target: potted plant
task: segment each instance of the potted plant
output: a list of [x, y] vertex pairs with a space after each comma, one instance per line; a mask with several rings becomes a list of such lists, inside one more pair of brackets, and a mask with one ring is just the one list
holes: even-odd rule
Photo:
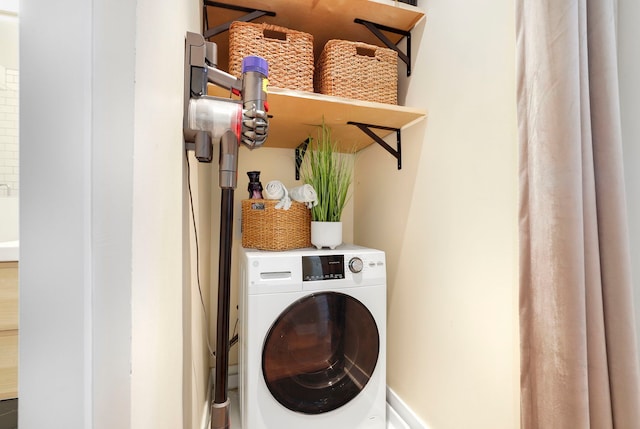
[[353, 154], [338, 152], [337, 143], [332, 139], [331, 128], [325, 124], [324, 120], [319, 127], [317, 139], [310, 138], [309, 145], [301, 171], [302, 178], [305, 183], [311, 185], [316, 191], [318, 204], [311, 208], [311, 242], [316, 248], [328, 247], [333, 249], [342, 243], [342, 225], [341, 218], [343, 210], [350, 197], [350, 187], [353, 175]]

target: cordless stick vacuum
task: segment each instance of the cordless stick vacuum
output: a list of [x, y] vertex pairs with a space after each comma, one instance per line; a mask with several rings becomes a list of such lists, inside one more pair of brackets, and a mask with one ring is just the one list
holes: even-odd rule
[[[240, 142], [251, 149], [262, 146], [267, 138], [268, 126], [266, 96], [268, 64], [263, 58], [252, 56], [244, 57], [242, 65], [242, 77], [239, 79], [216, 68], [217, 54], [215, 44], [204, 40], [203, 35], [187, 32], [185, 47], [185, 90], [184, 99], [185, 107], [183, 129], [187, 149], [194, 149], [196, 158], [202, 162], [211, 162], [214, 143], [220, 144], [219, 168], [219, 185], [222, 191], [219, 261], [214, 397], [211, 407], [211, 429], [229, 429], [228, 369], [230, 302], [230, 290], [234, 191], [237, 185], [238, 150]], [[240, 100], [207, 96], [207, 83], [212, 83], [227, 89], [239, 96]]]

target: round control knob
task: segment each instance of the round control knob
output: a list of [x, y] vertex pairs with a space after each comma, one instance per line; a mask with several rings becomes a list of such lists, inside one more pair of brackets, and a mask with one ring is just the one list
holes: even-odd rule
[[362, 270], [364, 265], [362, 259], [358, 257], [355, 257], [351, 258], [348, 264], [349, 270], [353, 273], [360, 273]]

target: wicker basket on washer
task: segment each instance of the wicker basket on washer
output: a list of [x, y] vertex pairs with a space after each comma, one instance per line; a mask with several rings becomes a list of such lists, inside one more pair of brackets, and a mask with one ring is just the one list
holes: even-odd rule
[[311, 247], [310, 229], [311, 215], [310, 211], [304, 203], [292, 201], [291, 207], [287, 210], [274, 208], [279, 200], [253, 199], [242, 200], [242, 247], [264, 250], [284, 250]]
[[326, 44], [316, 65], [315, 76], [315, 91], [323, 94], [337, 96], [367, 101], [371, 101], [392, 104], [397, 104], [397, 53], [393, 50], [363, 43], [340, 40], [329, 40]]
[[309, 34], [274, 25], [263, 23], [259, 24], [235, 21], [230, 25], [229, 34], [229, 73], [237, 77], [241, 77], [241, 64], [244, 57], [250, 55], [256, 55], [264, 58], [268, 61], [269, 71], [269, 85], [283, 88], [313, 92], [314, 57], [313, 50], [313, 36]]

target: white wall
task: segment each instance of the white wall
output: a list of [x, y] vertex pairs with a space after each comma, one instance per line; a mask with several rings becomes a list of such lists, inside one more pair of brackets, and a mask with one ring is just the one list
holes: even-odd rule
[[175, 428], [190, 423], [188, 409], [182, 410], [183, 393], [186, 409], [190, 406], [191, 385], [190, 338], [184, 341], [183, 328], [190, 337], [191, 305], [182, 286], [190, 277], [183, 270], [183, 255], [187, 253], [186, 202], [182, 132], [184, 44], [185, 30], [198, 31], [198, 2], [186, 2], [138, 0], [136, 42], [135, 131], [133, 190], [132, 319], [132, 428]]
[[201, 378], [202, 357], [192, 355], [189, 323], [191, 310], [188, 268], [187, 230], [181, 126], [184, 33], [198, 27], [199, 5], [168, 1], [98, 1], [65, 0], [55, 3], [37, 0], [23, 0], [20, 6], [21, 122], [21, 209], [19, 427], [112, 428], [166, 428], [191, 427], [194, 378]]
[[[215, 164], [199, 163], [195, 158], [193, 152], [189, 152], [192, 191], [198, 238], [198, 250], [196, 246], [195, 233], [191, 219], [191, 207], [185, 207], [184, 215], [190, 225], [184, 235], [190, 238], [190, 252], [185, 252], [186, 259], [184, 266], [191, 269], [184, 274], [189, 277], [186, 284], [190, 284], [190, 288], [185, 290], [184, 299], [189, 308], [184, 311], [191, 314], [190, 320], [185, 318], [184, 337], [185, 341], [184, 360], [185, 405], [191, 404], [191, 411], [185, 409], [185, 428], [200, 427], [199, 422], [208, 418], [207, 398], [210, 368], [215, 362], [209, 359], [209, 345], [215, 348], [215, 336], [208, 337], [213, 332], [209, 326], [211, 311], [210, 299], [217, 287], [217, 261], [213, 261], [212, 254], [217, 256], [218, 240], [218, 224], [217, 220], [219, 209], [215, 211], [213, 200], [219, 201], [220, 190], [215, 186], [217, 182], [214, 176], [218, 172]], [[196, 253], [199, 257], [199, 267], [196, 263]], [[207, 308], [203, 310], [203, 303]]]
[[621, 114], [626, 188], [631, 251], [632, 270], [634, 285], [638, 344], [640, 344], [640, 198], [640, 172], [638, 168], [640, 157], [640, 123], [638, 119], [640, 112], [640, 52], [637, 41], [640, 37], [640, 29], [637, 24], [640, 19], [640, 4], [633, 0], [620, 0], [618, 12], [618, 35]]
[[[19, 393], [20, 397], [19, 426], [25, 428], [66, 424], [70, 428], [92, 427], [92, 268], [91, 165], [92, 55], [91, 40], [92, 18], [90, 3], [77, 0], [67, 0], [55, 3], [40, 1], [23, 2], [21, 10], [20, 44], [21, 82], [21, 197], [20, 331]], [[129, 311], [124, 311], [119, 317], [127, 320]]]
[[513, 2], [507, 0], [477, 3], [459, 0], [425, 2], [427, 19], [413, 31], [414, 64], [412, 77], [401, 84], [406, 104], [429, 110], [428, 120], [402, 131], [403, 169], [397, 172], [394, 158], [375, 144], [357, 156], [354, 227], [356, 242], [388, 251], [388, 385], [414, 410], [430, 429], [513, 429], [519, 426], [518, 252], [518, 210], [517, 137], [515, 91], [515, 30]]
[[[132, 396], [132, 380], [137, 380], [136, 374], [131, 375], [132, 332], [132, 315], [131, 296], [136, 287], [131, 274], [136, 271], [132, 263], [132, 177], [135, 165], [132, 155], [134, 144], [134, 107], [136, 2], [118, 1], [97, 1], [92, 3], [91, 54], [93, 58], [90, 73], [91, 83], [90, 106], [91, 134], [83, 144], [88, 146], [91, 165], [86, 167], [90, 173], [88, 187], [91, 214], [90, 235], [91, 268], [92, 331], [88, 339], [92, 347], [92, 372], [93, 398], [91, 403], [93, 428], [105, 429], [119, 427], [127, 428], [131, 419], [132, 407], [135, 403]], [[114, 414], [113, 409], [122, 410]]]

